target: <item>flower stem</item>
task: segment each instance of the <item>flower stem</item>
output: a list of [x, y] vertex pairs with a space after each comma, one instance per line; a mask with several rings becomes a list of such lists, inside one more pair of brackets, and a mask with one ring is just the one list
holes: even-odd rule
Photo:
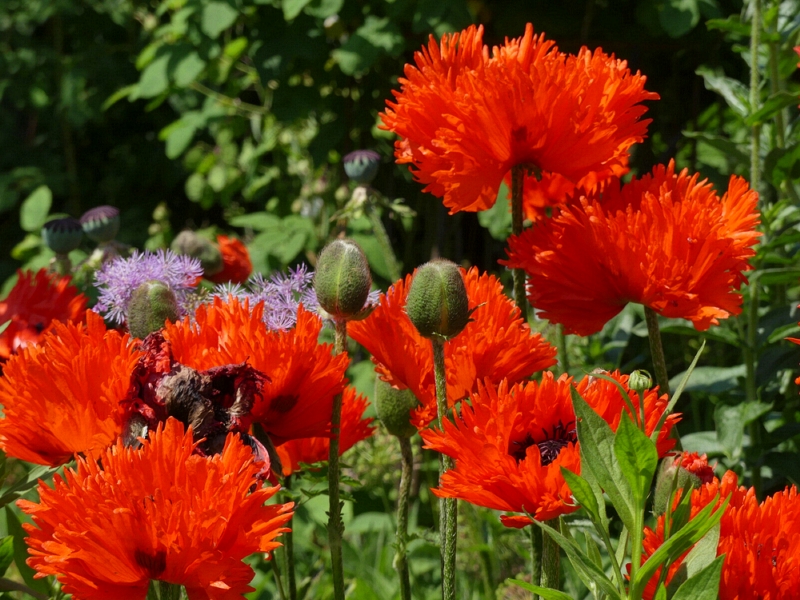
[[[541, 582], [543, 543], [543, 536], [542, 531], [536, 524], [532, 524], [528, 526], [529, 530], [531, 544], [531, 581], [532, 585], [539, 586]], [[539, 600], [539, 596], [533, 593], [533, 600]]]
[[[512, 235], [518, 235], [522, 232], [523, 224], [524, 167], [520, 165], [512, 167], [511, 173], [512, 184], [511, 197], [512, 227]], [[527, 303], [525, 285], [525, 271], [520, 268], [513, 269], [514, 297], [516, 303], [520, 310], [523, 320], [527, 320]]]
[[[457, 532], [457, 506], [455, 498], [445, 498], [441, 501], [440, 524], [440, 533], [442, 548], [442, 574], [443, 600], [455, 600], [456, 596], [455, 581], [455, 571]], [[432, 342], [434, 358], [434, 367], [437, 401], [438, 423], [440, 430], [444, 431], [444, 422], [447, 416], [446, 377], [445, 372], [444, 341], [434, 338]], [[446, 471], [453, 468], [453, 461], [451, 457], [441, 453], [440, 458], [440, 485], [442, 485], [442, 477]]]
[[562, 324], [556, 324], [557, 332], [557, 341], [558, 361], [562, 373], [568, 373], [569, 371], [568, 344], [567, 337]]
[[[749, 288], [749, 301], [747, 313], [747, 325], [746, 338], [743, 345], [743, 356], [746, 369], [745, 374], [745, 386], [746, 402], [755, 403], [758, 399], [758, 394], [756, 381], [758, 312], [759, 300], [759, 287], [757, 273], [750, 277]], [[749, 424], [749, 431], [751, 438], [751, 445], [758, 453], [761, 443], [761, 423], [759, 418]], [[754, 489], [757, 498], [761, 498], [762, 484], [760, 466], [756, 458], [751, 471], [751, 484]]]
[[411, 488], [413, 461], [413, 453], [410, 439], [406, 437], [398, 437], [401, 451], [401, 476], [398, 494], [397, 516], [396, 551], [394, 561], [394, 567], [398, 574], [400, 580], [401, 600], [411, 600], [411, 588], [406, 546], [407, 542], [409, 499]]
[[[344, 575], [342, 551], [342, 540], [344, 529], [341, 513], [342, 504], [340, 498], [339, 479], [340, 475], [339, 460], [339, 432], [342, 404], [342, 393], [334, 397], [331, 419], [331, 434], [328, 467], [329, 495], [329, 510], [328, 533], [332, 565], [334, 600], [344, 600]], [[337, 355], [346, 351], [347, 329], [347, 321], [342, 319], [335, 322], [335, 341], [334, 350]]]
[[386, 230], [376, 209], [374, 200], [370, 197], [366, 204], [366, 213], [372, 226], [375, 237], [381, 248], [391, 280], [394, 282], [401, 278], [401, 272], [400, 267]]
[[[752, 8], [750, 52], [750, 75], [749, 100], [751, 113], [757, 111], [759, 107], [759, 76], [758, 61], [760, 41], [761, 18], [761, 0], [751, 0]], [[760, 186], [760, 141], [761, 125], [757, 123], [752, 126], [751, 135], [752, 133], [750, 165], [750, 187], [757, 191]]]
[[[287, 526], [291, 528], [284, 534], [284, 538], [286, 561], [286, 574], [289, 597], [289, 600], [297, 600], [297, 592], [296, 577], [294, 557], [293, 529], [291, 529], [292, 521], [288, 521]], [[284, 478], [283, 485], [284, 489], [291, 490], [292, 478], [290, 474]]]
[[649, 307], [645, 306], [644, 308], [652, 359], [654, 367], [656, 382], [658, 384], [660, 393], [670, 394], [669, 381], [658, 321], [658, 315]]
[[[560, 590], [560, 548], [553, 538], [547, 533], [543, 532], [542, 539], [542, 552], [541, 583], [542, 587]], [[547, 522], [547, 525], [553, 527], [557, 532], [561, 532], [560, 520], [557, 518]]]
[[147, 600], [181, 600], [183, 589], [181, 585], [171, 583], [163, 581], [151, 580], [147, 595]]

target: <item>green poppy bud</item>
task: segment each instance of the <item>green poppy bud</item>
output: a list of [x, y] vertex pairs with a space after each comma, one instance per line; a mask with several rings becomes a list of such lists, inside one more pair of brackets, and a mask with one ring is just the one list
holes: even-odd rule
[[437, 336], [447, 339], [453, 338], [461, 332], [470, 320], [471, 312], [469, 308], [467, 294], [461, 271], [455, 263], [441, 258], [421, 265], [414, 276], [407, 296], [406, 312], [422, 337], [430, 338]]
[[97, 243], [106, 243], [112, 241], [116, 236], [119, 230], [120, 226], [119, 210], [113, 206], [103, 205], [91, 209], [84, 213], [80, 220], [83, 230], [90, 239]]
[[153, 280], [141, 284], [133, 293], [128, 306], [127, 319], [129, 329], [132, 336], [143, 340], [148, 334], [162, 329], [166, 320], [174, 322], [179, 318], [179, 309], [177, 299], [174, 292], [163, 282]]
[[635, 370], [629, 375], [628, 386], [633, 390], [640, 394], [644, 391], [652, 387], [653, 383], [652, 376], [645, 370]]
[[370, 290], [372, 281], [367, 259], [361, 248], [351, 239], [336, 240], [325, 247], [319, 256], [314, 279], [314, 286], [320, 306], [336, 320], [349, 320], [362, 312]]
[[376, 409], [378, 418], [384, 425], [391, 435], [401, 438], [407, 438], [412, 436], [417, 430], [415, 426], [410, 423], [410, 412], [418, 406], [419, 402], [415, 395], [408, 389], [401, 390], [376, 377], [375, 387]]
[[71, 217], [50, 220], [42, 227], [41, 234], [44, 242], [54, 253], [65, 255], [75, 249], [80, 245], [83, 234], [83, 230], [81, 224], [78, 220]]
[[224, 267], [223, 257], [218, 247], [208, 239], [190, 230], [184, 230], [178, 234], [171, 244], [171, 249], [177, 254], [187, 255], [200, 260], [204, 273], [204, 277], [212, 276], [221, 272]]

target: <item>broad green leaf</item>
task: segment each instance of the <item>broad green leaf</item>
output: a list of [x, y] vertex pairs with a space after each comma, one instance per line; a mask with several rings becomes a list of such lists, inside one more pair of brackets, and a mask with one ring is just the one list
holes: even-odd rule
[[589, 483], [579, 475], [574, 473], [565, 467], [561, 467], [561, 472], [574, 497], [581, 506], [587, 511], [594, 522], [600, 522], [600, 517], [598, 503], [594, 493]]
[[43, 185], [36, 188], [23, 202], [20, 209], [20, 225], [23, 231], [34, 233], [38, 233], [46, 222], [48, 214], [52, 205], [52, 192], [48, 186]]
[[486, 210], [479, 211], [477, 216], [480, 224], [489, 231], [490, 235], [495, 239], [501, 241], [505, 241], [511, 233], [512, 218], [509, 208], [508, 196], [509, 190], [504, 181], [500, 186], [498, 193], [497, 199], [493, 206]]
[[162, 54], [147, 66], [142, 73], [138, 85], [138, 92], [136, 95], [141, 98], [152, 98], [158, 96], [168, 89], [169, 84], [168, 75], [168, 70], [170, 54]]
[[700, 10], [698, 4], [698, 0], [667, 0], [661, 4], [659, 12], [659, 20], [661, 25], [670, 37], [677, 38], [682, 36], [689, 32], [699, 23], [700, 17]]
[[37, 591], [45, 594], [49, 594], [49, 585], [47, 579], [34, 579], [35, 572], [31, 567], [27, 565], [26, 561], [29, 556], [27, 546], [24, 539], [27, 535], [23, 529], [19, 519], [13, 510], [6, 506], [6, 517], [9, 534], [13, 537], [14, 559], [15, 563], [20, 574], [27, 585], [31, 588]]
[[634, 424], [628, 415], [623, 412], [614, 442], [614, 451], [622, 471], [636, 500], [636, 506], [643, 508], [658, 462], [658, 453], [654, 442]]
[[659, 585], [658, 589], [654, 598], [654, 600], [668, 600], [667, 591], [663, 583]]
[[0, 540], [0, 576], [3, 576], [6, 572], [8, 568], [14, 561], [14, 537], [10, 535]]
[[749, 158], [746, 152], [739, 145], [727, 138], [706, 132], [683, 131], [682, 136], [701, 141], [722, 152], [732, 161], [740, 165], [744, 165], [748, 164]]
[[560, 591], [539, 587], [518, 579], [507, 579], [506, 583], [515, 585], [540, 596], [546, 600], [573, 600], [570, 596]]
[[703, 66], [697, 69], [696, 73], [704, 79], [706, 88], [720, 94], [731, 108], [742, 117], [745, 118], [750, 114], [749, 97], [749, 92], [743, 83], [735, 79], [726, 77], [721, 70], [714, 70], [708, 67]]
[[779, 91], [772, 95], [762, 104], [760, 108], [745, 119], [745, 125], [750, 126], [763, 123], [770, 119], [783, 109], [789, 106], [798, 106], [798, 98], [797, 94], [786, 91]]
[[[738, 365], [733, 367], [698, 367], [695, 369], [691, 379], [684, 388], [684, 391], [700, 391], [715, 394], [721, 393], [735, 389], [740, 385], [738, 379], [745, 376], [745, 365]], [[677, 375], [670, 380], [670, 388], [677, 387], [686, 375], [687, 371]]]
[[710, 31], [715, 29], [749, 37], [751, 33], [751, 25], [748, 23], [743, 23], [739, 14], [735, 14], [723, 19], [714, 19], [708, 20], [705, 24]]
[[295, 19], [312, 0], [282, 0], [281, 4], [284, 14], [284, 18], [288, 21]]
[[630, 530], [634, 524], [634, 508], [629, 487], [614, 454], [614, 434], [608, 424], [587, 404], [574, 387], [571, 388], [573, 405], [577, 419], [577, 433], [581, 446], [582, 467], [590, 471], [598, 484], [608, 495], [626, 527]]
[[717, 550], [719, 542], [720, 532], [719, 523], [709, 531], [692, 549], [683, 560], [680, 566], [671, 579], [669, 585], [670, 594], [674, 594], [675, 590], [685, 582], [698, 574], [709, 565], [717, 558]]
[[235, 216], [229, 219], [228, 222], [232, 227], [243, 227], [250, 228], [256, 231], [266, 231], [280, 226], [280, 218], [272, 214], [264, 212], [258, 212]]
[[220, 34], [234, 23], [238, 15], [238, 11], [227, 2], [219, 1], [212, 1], [203, 7], [201, 22], [201, 28], [204, 33], [215, 40]]
[[685, 451], [690, 452], [697, 452], [701, 454], [707, 454], [710, 456], [724, 454], [725, 450], [718, 440], [716, 430], [712, 431], [704, 431], [683, 435], [681, 437], [681, 442]]
[[771, 410], [773, 404], [768, 404], [757, 402], [745, 402], [732, 406], [721, 404], [717, 405], [714, 415], [717, 433], [717, 438], [728, 456], [733, 459], [737, 459], [741, 454], [744, 438], [744, 430], [746, 426]]
[[672, 598], [672, 600], [717, 600], [719, 591], [721, 572], [724, 560], [724, 556], [720, 556], [693, 577], [688, 580], [680, 587]]
[[232, 60], [237, 60], [246, 49], [248, 45], [248, 39], [245, 37], [240, 37], [233, 40], [226, 45], [223, 51], [224, 55]]
[[345, 75], [355, 75], [366, 70], [383, 54], [395, 55], [402, 51], [404, 40], [402, 34], [395, 24], [388, 18], [380, 18], [370, 15], [359, 29], [354, 32], [340, 48], [334, 50], [331, 54], [338, 64]]
[[186, 87], [194, 82], [206, 66], [206, 61], [202, 59], [196, 51], [192, 51], [180, 60], [172, 72], [173, 77], [176, 85], [180, 87]]

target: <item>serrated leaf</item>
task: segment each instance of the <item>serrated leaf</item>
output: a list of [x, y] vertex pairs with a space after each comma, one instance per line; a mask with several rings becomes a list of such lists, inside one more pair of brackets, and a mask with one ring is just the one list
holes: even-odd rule
[[52, 193], [49, 187], [45, 185], [41, 185], [34, 190], [23, 202], [20, 209], [20, 225], [24, 232], [38, 233], [46, 222], [48, 214], [52, 205]]
[[724, 556], [720, 556], [693, 577], [685, 582], [677, 591], [671, 600], [717, 600], [719, 591], [719, 587], [722, 567], [723, 566]]
[[577, 419], [577, 433], [581, 446], [582, 467], [590, 471], [598, 484], [608, 495], [626, 527], [630, 530], [634, 525], [634, 506], [630, 503], [631, 492], [614, 454], [614, 434], [607, 422], [603, 419], [587, 404], [574, 387], [571, 388], [573, 405]]
[[238, 11], [226, 2], [220, 1], [212, 1], [203, 7], [201, 22], [201, 28], [204, 33], [215, 40], [220, 34], [234, 23], [238, 15]]
[[638, 506], [643, 506], [658, 463], [658, 453], [654, 442], [634, 424], [628, 415], [623, 412], [614, 442], [614, 451], [622, 472], [626, 479]]

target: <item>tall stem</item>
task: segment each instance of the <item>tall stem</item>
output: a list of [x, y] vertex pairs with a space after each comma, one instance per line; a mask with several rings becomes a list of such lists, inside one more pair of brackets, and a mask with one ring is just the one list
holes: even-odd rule
[[407, 556], [407, 541], [409, 501], [411, 486], [413, 463], [413, 452], [409, 437], [398, 437], [401, 451], [401, 476], [398, 495], [397, 518], [396, 551], [394, 561], [394, 567], [398, 574], [400, 580], [401, 600], [411, 600], [411, 590], [410, 577]]
[[[512, 226], [512, 231], [513, 235], [518, 235], [522, 232], [523, 224], [524, 166], [513, 166], [511, 172], [512, 183], [511, 198]], [[513, 269], [514, 297], [516, 303], [520, 309], [522, 318], [527, 321], [527, 303], [525, 285], [525, 272], [522, 268]]]
[[[334, 595], [334, 600], [344, 600], [344, 575], [342, 551], [342, 540], [344, 527], [341, 515], [341, 508], [339, 482], [340, 475], [339, 462], [339, 433], [342, 404], [342, 394], [337, 394], [334, 399], [331, 420], [331, 434], [328, 467], [329, 493], [329, 510], [328, 533], [331, 554]], [[346, 351], [347, 329], [347, 321], [343, 319], [335, 321], [335, 353], [340, 354]]]
[[[745, 375], [745, 390], [747, 402], [756, 402], [758, 398], [756, 379], [757, 357], [757, 336], [758, 322], [759, 288], [757, 275], [755, 274], [750, 278], [749, 287], [749, 303], [747, 313], [747, 324], [746, 339], [743, 345], [743, 356], [746, 368]], [[751, 469], [751, 482], [757, 498], [761, 498], [762, 484], [760, 466], [757, 458]], [[751, 445], [758, 451], [761, 444], [761, 425], [759, 418], [749, 424], [749, 431], [751, 438]]]
[[[440, 532], [442, 548], [442, 574], [443, 600], [455, 600], [456, 596], [455, 581], [455, 569], [457, 534], [457, 507], [455, 498], [445, 498], [441, 501], [440, 522]], [[444, 431], [444, 422], [447, 417], [447, 407], [444, 342], [435, 338], [432, 341], [434, 360], [434, 367], [437, 401], [438, 423], [440, 430]], [[451, 457], [441, 453], [440, 458], [440, 485], [442, 485], [442, 477], [446, 471], [453, 468], [453, 461]]]
[[[297, 592], [296, 577], [294, 557], [294, 551], [292, 521], [289, 521], [288, 526], [290, 527], [289, 531], [284, 534], [284, 538], [286, 561], [287, 566], [286, 570], [286, 574], [289, 597], [289, 600], [297, 600]], [[283, 487], [287, 490], [291, 490], [292, 478], [290, 474], [284, 478]]]
[[[535, 524], [530, 524], [529, 530], [531, 545], [531, 581], [533, 585], [539, 586], [541, 582], [543, 543], [543, 534], [541, 529]], [[539, 596], [533, 593], [533, 600], [539, 600]]]
[[660, 393], [670, 394], [669, 381], [658, 321], [658, 315], [650, 308], [646, 306], [644, 308], [652, 360], [653, 360], [656, 382], [659, 386]]
[[[751, 0], [752, 4], [751, 34], [750, 47], [750, 77], [749, 100], [751, 113], [757, 111], [759, 107], [759, 79], [758, 58], [760, 42], [761, 19], [761, 0]], [[752, 128], [752, 138], [750, 168], [750, 184], [752, 189], [758, 191], [760, 184], [760, 140], [761, 124], [754, 124]]]
[[569, 367], [568, 346], [567, 337], [562, 324], [556, 324], [557, 332], [557, 348], [559, 365], [562, 373], [569, 373]]
[[161, 581], [151, 580], [147, 595], [147, 600], [181, 600], [183, 592], [183, 589], [181, 585]]
[[[560, 589], [560, 547], [547, 532], [543, 532], [542, 537], [541, 585], [543, 588]], [[560, 533], [560, 520], [557, 518], [546, 522], [550, 526]]]
[[366, 205], [366, 213], [371, 224], [375, 237], [381, 248], [388, 271], [392, 281], [398, 281], [401, 277], [401, 272], [400, 267], [386, 230], [374, 205], [375, 202], [372, 196], [375, 192], [371, 192]]

